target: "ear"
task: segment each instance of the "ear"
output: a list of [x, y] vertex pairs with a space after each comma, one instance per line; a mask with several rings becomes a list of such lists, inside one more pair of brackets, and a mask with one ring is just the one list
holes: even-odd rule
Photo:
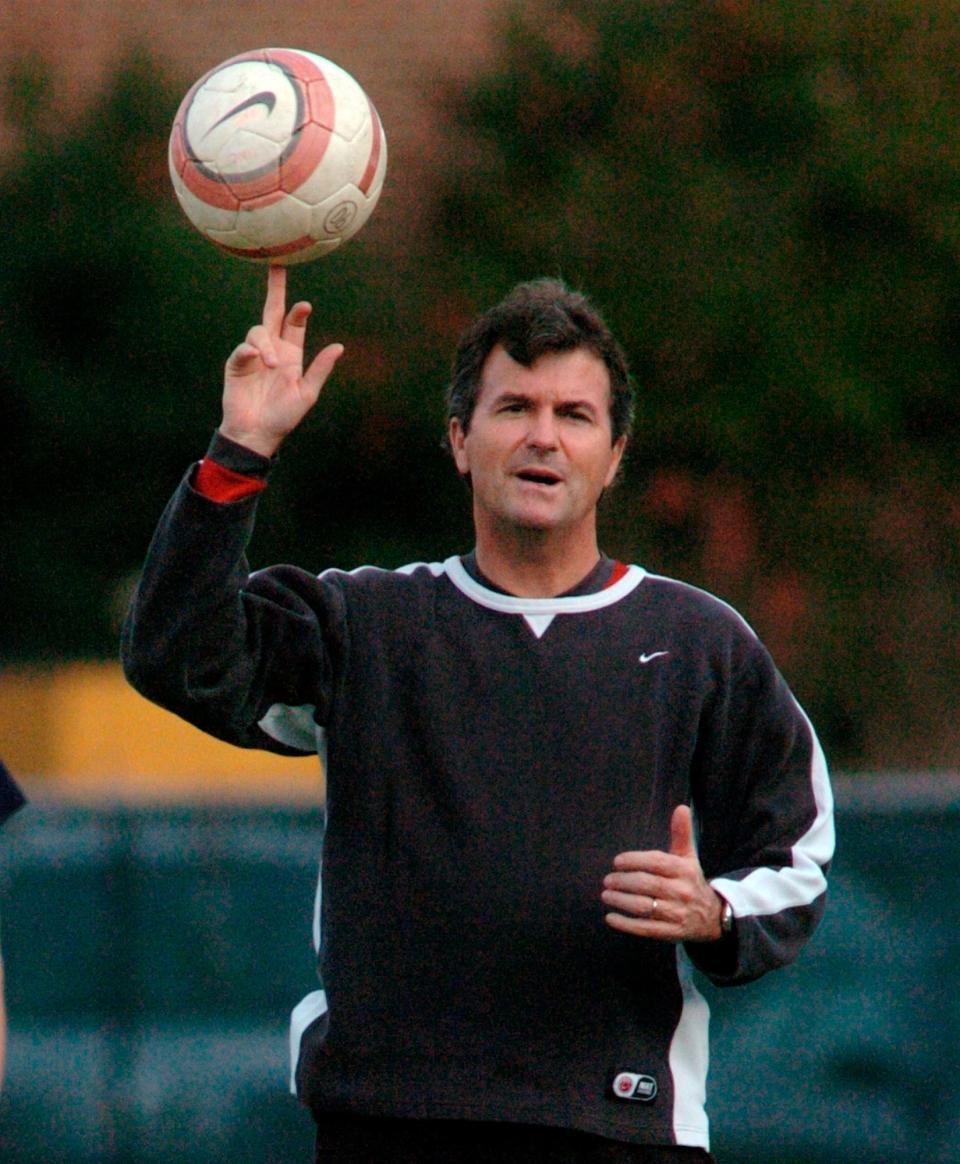
[[452, 417], [449, 422], [448, 429], [448, 439], [457, 470], [463, 477], [470, 473], [469, 460], [465, 444], [466, 434], [458, 417]]
[[612, 447], [611, 460], [604, 484], [604, 488], [609, 487], [615, 479], [621, 463], [627, 440], [626, 435], [621, 435], [614, 443]]

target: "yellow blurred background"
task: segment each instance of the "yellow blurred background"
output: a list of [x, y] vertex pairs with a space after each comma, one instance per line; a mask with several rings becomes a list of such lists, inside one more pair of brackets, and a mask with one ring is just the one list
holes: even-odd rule
[[235, 747], [212, 738], [141, 697], [127, 684], [119, 664], [108, 662], [79, 662], [48, 669], [0, 670], [0, 737], [3, 741], [3, 759], [33, 797], [86, 801], [149, 802], [224, 800], [316, 803], [323, 799], [323, 781], [317, 757], [291, 758]]

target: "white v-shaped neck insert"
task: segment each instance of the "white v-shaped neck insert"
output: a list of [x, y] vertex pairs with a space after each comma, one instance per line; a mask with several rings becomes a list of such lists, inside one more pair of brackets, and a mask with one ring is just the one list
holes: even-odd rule
[[443, 569], [454, 585], [471, 600], [491, 610], [522, 616], [536, 637], [541, 638], [557, 615], [582, 613], [601, 609], [616, 603], [636, 588], [646, 575], [646, 570], [634, 565], [628, 566], [625, 574], [612, 585], [598, 591], [586, 594], [548, 598], [532, 598], [509, 595], [489, 589], [477, 581], [467, 572], [458, 556], [452, 556], [443, 563]]

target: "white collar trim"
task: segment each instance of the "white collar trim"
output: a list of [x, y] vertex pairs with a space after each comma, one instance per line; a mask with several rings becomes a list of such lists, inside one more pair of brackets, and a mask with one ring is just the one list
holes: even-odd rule
[[536, 637], [540, 638], [557, 614], [578, 614], [601, 609], [614, 604], [633, 591], [646, 576], [646, 570], [634, 565], [628, 566], [625, 574], [613, 585], [592, 593], [555, 598], [533, 598], [513, 596], [492, 590], [478, 582], [467, 572], [458, 556], [452, 556], [443, 563], [443, 570], [458, 589], [477, 604], [500, 613], [520, 615], [524, 617]]

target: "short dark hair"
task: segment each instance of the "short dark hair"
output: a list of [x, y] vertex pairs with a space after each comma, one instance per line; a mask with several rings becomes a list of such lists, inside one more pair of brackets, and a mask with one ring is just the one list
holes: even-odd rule
[[541, 278], [517, 285], [502, 301], [479, 316], [461, 335], [454, 357], [451, 381], [446, 392], [447, 424], [455, 416], [466, 434], [479, 394], [483, 367], [494, 346], [501, 345], [510, 357], [525, 367], [530, 367], [543, 355], [585, 347], [601, 359], [607, 368], [610, 381], [610, 416], [613, 441], [630, 434], [634, 408], [632, 387], [624, 353], [599, 313], [582, 293], [570, 290], [561, 280]]

